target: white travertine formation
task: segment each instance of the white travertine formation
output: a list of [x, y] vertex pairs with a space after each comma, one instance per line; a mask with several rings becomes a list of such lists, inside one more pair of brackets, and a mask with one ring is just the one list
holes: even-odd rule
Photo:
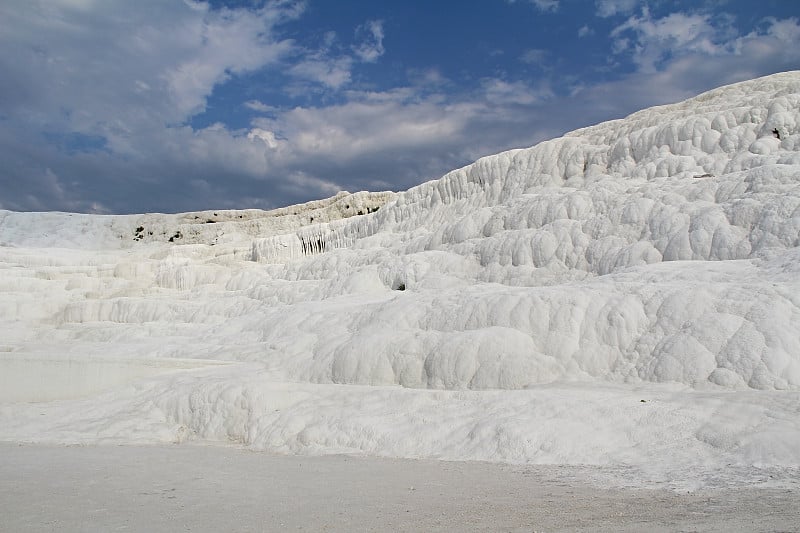
[[[706, 463], [800, 465], [800, 181], [800, 72], [788, 72], [717, 89], [681, 103], [644, 110], [624, 119], [585, 128], [529, 148], [494, 155], [402, 193], [358, 193], [274, 211], [231, 211], [162, 215], [99, 216], [56, 213], [0, 213], [0, 352], [13, 353], [15, 369], [27, 354], [37, 360], [90, 357], [205, 360], [242, 362], [153, 378], [139, 388], [107, 393], [104, 408], [84, 400], [77, 414], [60, 403], [47, 418], [26, 426], [17, 415], [33, 408], [14, 403], [0, 410], [0, 438], [102, 439], [145, 442], [189, 438], [237, 440], [256, 448], [295, 453], [361, 451], [380, 455], [536, 462], [643, 463], [640, 447], [680, 446], [680, 453]], [[661, 403], [647, 408], [625, 403], [644, 389]], [[55, 419], [72, 419], [74, 430], [61, 427]]]

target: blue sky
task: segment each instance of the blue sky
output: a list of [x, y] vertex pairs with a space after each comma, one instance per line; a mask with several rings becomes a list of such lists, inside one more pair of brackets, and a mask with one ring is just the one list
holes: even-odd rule
[[119, 213], [236, 208], [272, 208], [329, 196], [340, 190], [403, 190], [497, 151], [531, 145], [583, 126], [624, 116], [644, 107], [678, 101], [717, 86], [800, 67], [800, 3], [788, 0], [685, 2], [618, 0], [475, 0], [471, 2], [403, 0], [368, 2], [346, 0], [264, 1], [114, 0], [4, 0], [0, 10], [0, 209]]

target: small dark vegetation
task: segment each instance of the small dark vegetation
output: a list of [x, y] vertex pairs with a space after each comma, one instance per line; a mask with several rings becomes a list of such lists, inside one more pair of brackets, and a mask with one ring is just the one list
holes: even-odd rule
[[378, 211], [380, 207], [373, 207], [375, 208], [370, 207], [366, 207], [365, 210], [358, 209], [357, 214], [358, 215], [370, 214]]

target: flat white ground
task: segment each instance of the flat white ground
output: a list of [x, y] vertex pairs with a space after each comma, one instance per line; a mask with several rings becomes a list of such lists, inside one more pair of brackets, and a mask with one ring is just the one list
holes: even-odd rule
[[742, 486], [683, 493], [660, 489], [612, 489], [587, 482], [587, 476], [597, 478], [589, 469], [559, 466], [514, 466], [488, 463], [385, 459], [345, 456], [306, 457], [269, 455], [232, 448], [192, 446], [94, 446], [76, 447], [0, 444], [0, 531], [392, 531], [793, 531], [800, 523], [800, 494], [797, 490]]

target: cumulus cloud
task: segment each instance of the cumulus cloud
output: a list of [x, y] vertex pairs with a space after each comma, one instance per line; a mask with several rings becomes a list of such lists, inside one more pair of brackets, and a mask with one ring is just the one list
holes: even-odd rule
[[551, 96], [547, 89], [531, 87], [521, 82], [509, 82], [499, 79], [483, 79], [480, 91], [454, 98], [435, 91], [422, 95], [414, 86], [376, 92], [349, 91], [345, 103], [321, 107], [296, 107], [277, 116], [256, 119], [253, 124], [261, 130], [270, 132], [279, 140], [269, 159], [285, 170], [303, 166], [305, 176], [329, 177], [348, 190], [404, 189], [425, 180], [436, 178], [449, 169], [511, 146], [525, 146], [544, 139], [551, 133], [544, 126], [530, 127], [545, 114], [541, 109], [524, 111], [534, 102], [540, 102]]
[[[260, 171], [263, 154], [253, 154], [246, 136], [234, 132], [194, 131], [181, 125], [204, 108], [214, 88], [232, 76], [276, 65], [282, 57], [294, 51], [294, 42], [278, 37], [274, 27], [301, 14], [300, 6], [289, 3], [269, 4], [257, 9], [212, 9], [205, 3], [149, 0], [133, 3], [120, 0], [78, 3], [61, 0], [33, 0], [0, 5], [0, 66], [4, 73], [0, 86], [0, 130], [31, 149], [14, 153], [14, 168], [3, 173], [4, 189], [9, 181], [28, 181], [30, 176], [42, 175], [47, 168], [56, 169], [62, 181], [60, 193], [48, 180], [28, 186], [28, 199], [19, 198], [12, 203], [15, 208], [52, 208], [84, 210], [126, 188], [120, 181], [147, 184], [159, 162], [172, 169], [168, 174], [193, 171], [196, 167], [220, 168], [213, 150], [199, 149], [211, 137], [233, 147], [236, 154], [247, 157], [234, 163], [246, 172]], [[52, 138], [74, 138], [67, 153]], [[85, 173], [72, 179], [63, 177], [79, 170]], [[178, 182], [183, 179], [172, 175], [166, 178]], [[102, 142], [80, 141], [100, 138]]]
[[[798, 20], [794, 18], [783, 20], [767, 19], [761, 27], [745, 35], [739, 35], [733, 26], [732, 16], [721, 15], [713, 18], [706, 14], [673, 13], [660, 18], [653, 18], [646, 8], [641, 16], [633, 16], [612, 30], [611, 35], [615, 42], [614, 51], [619, 54], [628, 54], [641, 73], [654, 74], [664, 71], [671, 71], [677, 75], [677, 69], [688, 71], [695, 70], [697, 74], [689, 76], [683, 73], [674, 79], [679, 83], [691, 83], [698, 80], [708, 81], [710, 71], [719, 76], [718, 80], [731, 79], [731, 74], [737, 80], [748, 71], [754, 77], [757, 73], [789, 69], [797, 66], [800, 53], [798, 46]], [[719, 70], [722, 64], [728, 69], [735, 65], [733, 70]]]
[[[610, 35], [615, 39], [615, 49], [618, 53], [630, 51], [633, 59], [641, 70], [652, 72], [656, 70], [659, 62], [676, 54], [698, 53], [706, 55], [717, 55], [725, 52], [728, 44], [724, 40], [732, 31], [729, 20], [718, 20], [715, 25], [708, 14], [696, 14], [674, 13], [658, 19], [652, 18], [646, 8], [641, 17], [632, 16], [624, 23], [614, 28]], [[633, 40], [626, 37], [633, 34]]]
[[[256, 119], [254, 123], [262, 130], [271, 132], [281, 139], [273, 151], [271, 159], [287, 169], [303, 166], [305, 178], [328, 176], [336, 179], [342, 188], [359, 189], [385, 185], [390, 181], [396, 186], [409, 186], [419, 179], [419, 173], [433, 170], [425, 167], [428, 158], [444, 146], [454, 151], [462, 138], [462, 133], [476, 112], [468, 103], [441, 105], [438, 98], [411, 99], [414, 91], [398, 90], [385, 93], [349, 94], [349, 102], [325, 107], [293, 108], [275, 118]], [[397, 162], [407, 160], [408, 167], [398, 173]]]
[[352, 59], [346, 56], [340, 57], [326, 57], [323, 55], [315, 55], [294, 65], [290, 70], [291, 74], [299, 78], [320, 84], [331, 89], [339, 89], [348, 84], [351, 80]]
[[647, 12], [641, 17], [632, 17], [611, 32], [619, 44], [618, 53], [630, 56], [638, 70], [617, 79], [580, 87], [573, 96], [592, 112], [601, 111], [607, 116], [621, 116], [626, 113], [649, 106], [678, 101], [719, 86], [753, 78], [771, 73], [795, 69], [800, 65], [800, 49], [797, 45], [800, 34], [800, 25], [796, 18], [782, 20], [768, 19], [756, 29], [744, 35], [736, 34], [726, 17], [720, 17], [718, 22], [704, 15], [672, 14], [654, 20]]
[[[3, 68], [12, 71], [17, 90], [3, 90], [3, 96], [26, 97], [28, 106], [46, 113], [48, 122], [57, 118], [76, 131], [103, 126], [113, 130], [111, 116], [116, 117], [133, 103], [137, 117], [144, 112], [173, 121], [180, 121], [204, 108], [206, 99], [215, 86], [235, 74], [254, 70], [275, 62], [293, 47], [291, 41], [272, 38], [272, 27], [282, 19], [293, 15], [294, 11], [272, 6], [255, 11], [211, 10], [204, 3], [168, 3], [152, 0], [140, 2], [109, 1], [83, 5], [65, 1], [33, 1], [0, 8], [3, 47], [0, 56]], [[132, 119], [123, 115], [122, 122]], [[58, 80], [57, 86], [48, 81]]]
[[[220, 123], [199, 128], [188, 125], [192, 118], [206, 110], [211, 93], [233, 77], [272, 68], [289, 77], [285, 91], [307, 91], [309, 83], [335, 92], [349, 85], [354, 61], [374, 62], [384, 53], [382, 21], [369, 21], [357, 30], [359, 41], [353, 49], [337, 43], [335, 32], [327, 32], [316, 49], [282, 37], [278, 27], [303, 15], [303, 4], [289, 1], [272, 2], [253, 8], [212, 8], [204, 2], [147, 0], [135, 3], [118, 0], [78, 3], [66, 0], [35, 0], [0, 7], [0, 104], [0, 134], [6, 162], [0, 180], [4, 193], [0, 209], [56, 209], [80, 211], [181, 210], [215, 206], [224, 198], [248, 200], [252, 206], [270, 207], [327, 194], [338, 186], [281, 163], [300, 160], [281, 156], [281, 140], [266, 130], [252, 129], [237, 130]], [[242, 108], [269, 115], [281, 110], [257, 99], [242, 102]]]
[[[263, 8], [257, 11], [224, 9], [220, 11], [211, 11], [204, 4], [196, 4], [194, 12], [204, 16], [183, 21], [176, 39], [169, 48], [159, 45], [158, 50], [185, 49], [185, 54], [174, 66], [166, 67], [159, 76], [166, 81], [167, 88], [178, 111], [190, 115], [202, 110], [213, 87], [228, 79], [231, 75], [256, 70], [276, 61], [292, 47], [290, 41], [276, 41], [270, 38], [270, 30], [280, 14], [273, 9]], [[153, 46], [152, 37], [148, 39], [149, 48]], [[159, 31], [157, 35], [170, 32]]]

